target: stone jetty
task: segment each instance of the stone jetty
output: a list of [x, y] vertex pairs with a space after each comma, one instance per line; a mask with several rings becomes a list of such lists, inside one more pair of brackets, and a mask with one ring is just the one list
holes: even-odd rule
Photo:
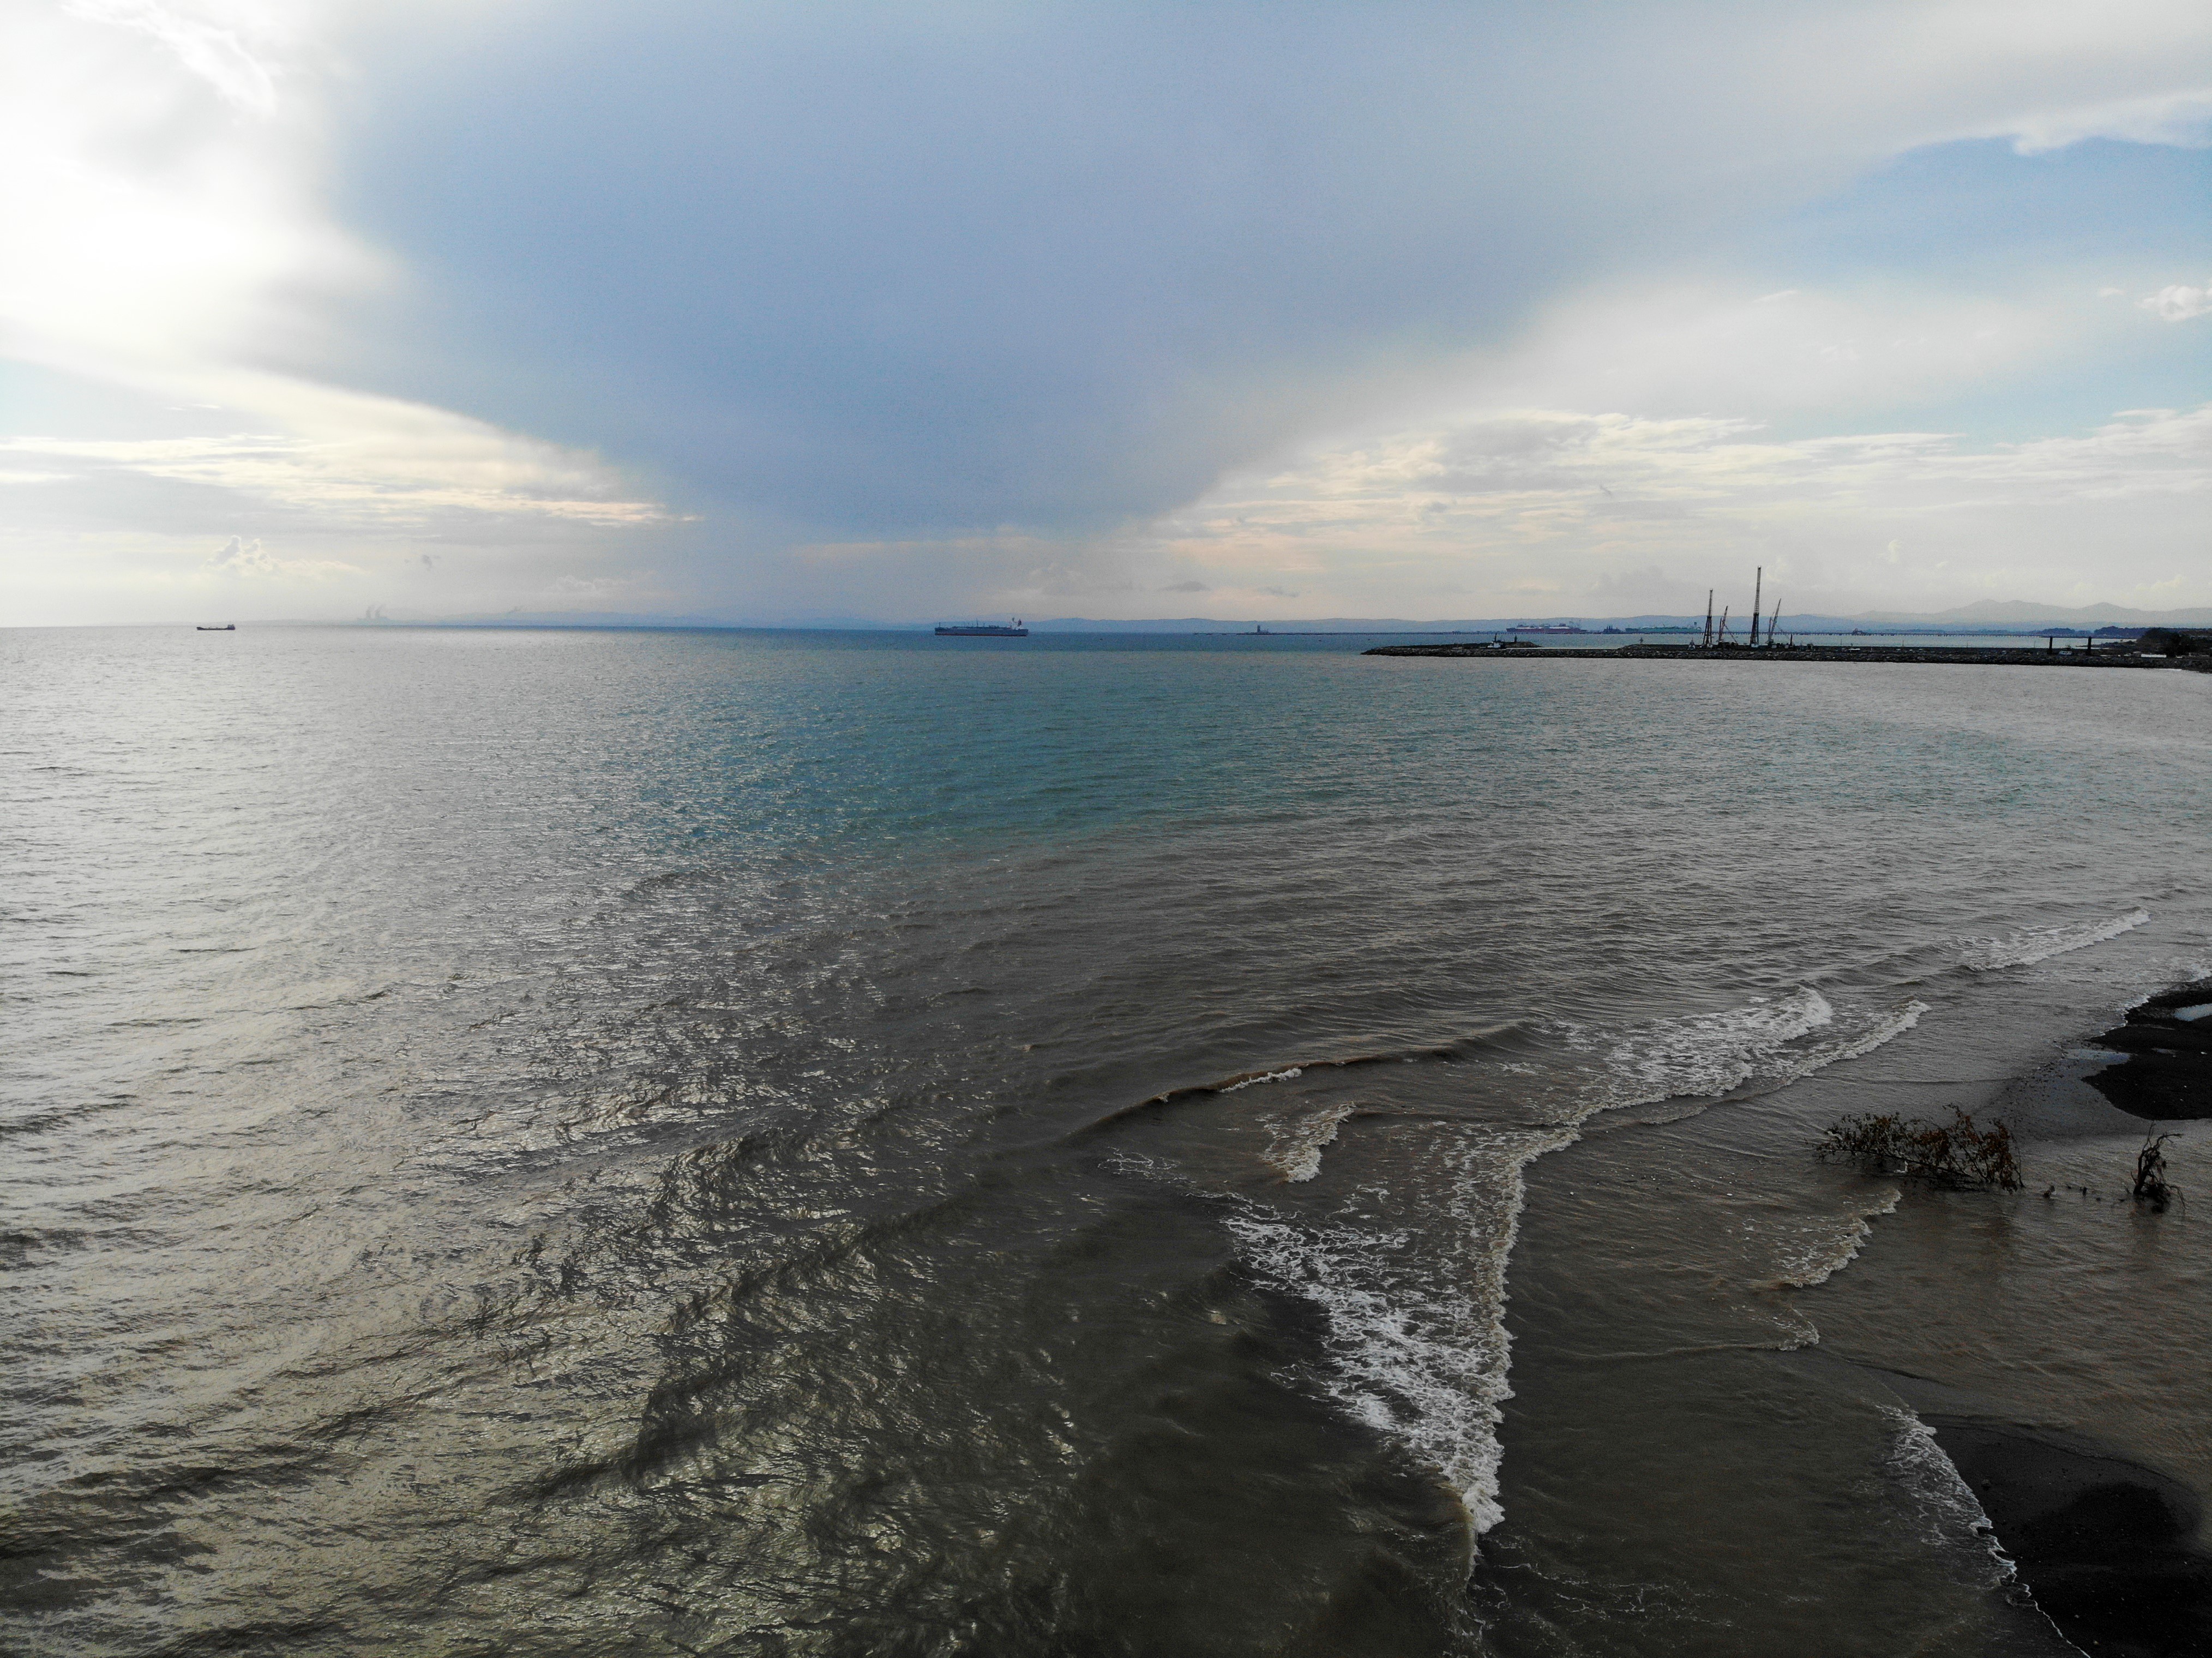
[[1721, 661], [1774, 664], [1819, 662], [1929, 664], [2049, 667], [2170, 669], [2212, 674], [2212, 654], [2154, 655], [2133, 648], [2133, 641], [2084, 650], [1928, 646], [1721, 646], [1629, 644], [1613, 647], [1560, 647], [1468, 641], [1438, 645], [1377, 646], [1362, 653], [1370, 656]]

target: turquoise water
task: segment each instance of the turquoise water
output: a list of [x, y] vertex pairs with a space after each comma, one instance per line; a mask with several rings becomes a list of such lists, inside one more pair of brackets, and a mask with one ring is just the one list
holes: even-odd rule
[[[1989, 1108], [2205, 954], [2206, 695], [2197, 676], [1943, 668], [1362, 659], [1352, 641], [277, 629], [8, 633], [6, 994], [8, 1521], [10, 1643], [26, 1651], [1494, 1652], [2057, 1651], [1881, 1371], [1939, 1372], [2021, 1418], [2099, 1425], [2203, 1490], [2212, 1476], [2194, 1372], [2143, 1388], [2125, 1297], [2172, 1273], [2171, 1339], [2204, 1351], [2196, 1234], [2090, 1205], [1901, 1191], [1810, 1159], [1820, 1122], [1870, 1104]], [[2030, 1167], [2101, 1168], [2124, 1144], [2051, 1130]], [[2057, 1365], [2024, 1333], [2039, 1305], [2075, 1333]], [[1996, 1230], [1957, 1276], [1943, 1266], [1957, 1225]]]

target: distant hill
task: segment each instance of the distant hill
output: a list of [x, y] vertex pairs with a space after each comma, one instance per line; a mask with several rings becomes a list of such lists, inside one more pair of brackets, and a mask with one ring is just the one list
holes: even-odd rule
[[[1033, 634], [1248, 634], [1261, 625], [1270, 633], [1419, 634], [1500, 632], [1519, 628], [1577, 627], [1590, 632], [1703, 627], [1701, 613], [1684, 615], [1648, 613], [1623, 616], [1521, 614], [1501, 616], [1423, 621], [1400, 617], [1332, 617], [1266, 620], [1190, 616], [1125, 620], [1066, 616], [1027, 622]], [[2002, 600], [1937, 612], [1876, 611], [1845, 616], [1784, 612], [1780, 629], [1801, 633], [1978, 628], [2031, 633], [2045, 627], [2135, 629], [2154, 625], [2212, 627], [2212, 608], [2140, 610], [2110, 604], [2070, 607]], [[939, 618], [904, 623], [831, 616], [769, 621], [716, 613], [659, 614], [513, 610], [448, 616], [386, 616], [319, 625], [639, 629], [760, 629], [779, 630], [926, 632]], [[1731, 630], [1741, 630], [1742, 617], [1731, 618]]]
[[2133, 610], [2106, 604], [2080, 607], [2040, 605], [2021, 601], [1984, 602], [1940, 613], [1915, 615], [1886, 612], [1869, 613], [1863, 621], [1923, 624], [1990, 623], [2006, 626], [2030, 626], [2048, 622], [2093, 626], [2212, 625], [2212, 608], [2152, 610]]

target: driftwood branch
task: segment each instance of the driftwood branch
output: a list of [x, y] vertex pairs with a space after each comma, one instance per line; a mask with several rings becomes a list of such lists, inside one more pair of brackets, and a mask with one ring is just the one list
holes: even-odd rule
[[2022, 1183], [2010, 1128], [2002, 1122], [1983, 1129], [1964, 1110], [1954, 1110], [1953, 1121], [1944, 1124], [1892, 1114], [1864, 1114], [1844, 1117], [1827, 1128], [1815, 1151], [1823, 1159], [1851, 1162], [1887, 1174], [1921, 1179], [1948, 1187], [1986, 1187], [2009, 1191], [2020, 1189]]

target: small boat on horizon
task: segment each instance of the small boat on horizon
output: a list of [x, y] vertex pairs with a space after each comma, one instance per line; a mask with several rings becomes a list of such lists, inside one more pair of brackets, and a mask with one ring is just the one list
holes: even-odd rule
[[1029, 631], [1019, 617], [1006, 625], [977, 623], [966, 624], [937, 625], [934, 630], [936, 636], [975, 637], [1029, 637]]
[[196, 624], [196, 631], [236, 631], [235, 623], [222, 624]]

